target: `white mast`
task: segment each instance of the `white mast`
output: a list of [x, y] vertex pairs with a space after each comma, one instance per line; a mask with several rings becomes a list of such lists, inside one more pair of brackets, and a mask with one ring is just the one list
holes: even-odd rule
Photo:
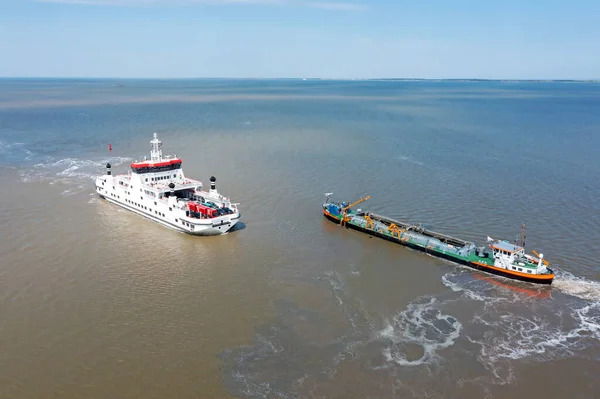
[[162, 148], [162, 143], [157, 137], [157, 133], [154, 133], [154, 138], [150, 142], [152, 146], [151, 153], [151, 161], [154, 162], [160, 162], [162, 159], [162, 153], [161, 146]]

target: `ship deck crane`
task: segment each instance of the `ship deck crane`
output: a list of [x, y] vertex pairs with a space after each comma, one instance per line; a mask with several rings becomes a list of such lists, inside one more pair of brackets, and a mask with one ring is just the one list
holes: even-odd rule
[[347, 221], [347, 217], [346, 215], [348, 210], [352, 207], [358, 204], [371, 198], [371, 197], [372, 196], [368, 195], [358, 200], [343, 208], [342, 208], [341, 212], [341, 216], [340, 225], [341, 226]]

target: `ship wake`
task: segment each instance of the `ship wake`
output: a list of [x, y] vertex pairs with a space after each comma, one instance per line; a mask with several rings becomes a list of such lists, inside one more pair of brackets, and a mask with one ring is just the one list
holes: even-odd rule
[[465, 323], [465, 339], [477, 347], [477, 359], [489, 371], [491, 376], [482, 376], [472, 380], [503, 384], [515, 381], [515, 361], [522, 359], [540, 362], [563, 359], [575, 356], [584, 356], [586, 349], [597, 346], [600, 339], [600, 305], [597, 283], [584, 279], [574, 278], [563, 280], [560, 275], [555, 281], [566, 281], [556, 287], [532, 287], [526, 284], [507, 281], [501, 278], [481, 276], [480, 274], [462, 270], [447, 273], [443, 278], [444, 284], [467, 300], [480, 303], [474, 312]]
[[[421, 296], [410, 301], [405, 307], [390, 315], [375, 315], [352, 291], [349, 282], [362, 278], [350, 269], [344, 274], [338, 271], [326, 271], [316, 280], [329, 296], [329, 302], [320, 309], [306, 309], [290, 301], [281, 301], [277, 323], [259, 329], [252, 344], [223, 353], [225, 384], [236, 395], [249, 398], [274, 397], [333, 397], [345, 394], [344, 388], [351, 384], [357, 395], [391, 397], [444, 397], [444, 392], [463, 388], [470, 392], [476, 389], [483, 396], [490, 396], [494, 385], [502, 385], [516, 381], [524, 361], [541, 362], [585, 355], [600, 339], [600, 301], [565, 294], [559, 289], [510, 281], [457, 267], [443, 276], [442, 283], [450, 289], [437, 294]], [[352, 384], [360, 378], [361, 384]]]
[[132, 160], [132, 158], [120, 157], [105, 157], [93, 159], [84, 159], [69, 157], [70, 158], [56, 159], [50, 158], [44, 162], [38, 163], [29, 168], [21, 169], [20, 174], [22, 182], [47, 182], [52, 185], [59, 185], [64, 187], [63, 195], [67, 195], [76, 194], [93, 189], [93, 182], [96, 177], [104, 172], [106, 164], [110, 162], [113, 167], [122, 165]]

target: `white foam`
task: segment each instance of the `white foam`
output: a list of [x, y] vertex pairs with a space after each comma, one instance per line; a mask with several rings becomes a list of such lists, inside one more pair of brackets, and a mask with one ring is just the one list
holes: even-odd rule
[[[568, 357], [585, 350], [594, 340], [600, 339], [600, 284], [565, 272], [559, 272], [553, 284], [560, 292], [571, 296], [566, 298], [553, 298], [549, 295], [539, 298], [519, 287], [512, 291], [511, 286], [493, 285], [481, 280], [470, 278], [471, 274], [454, 271], [443, 276], [442, 280], [446, 286], [466, 299], [483, 301], [483, 307], [465, 327], [465, 337], [471, 342], [479, 346], [478, 359], [493, 375], [493, 381], [497, 383], [509, 383], [515, 378], [512, 366], [514, 360], [527, 358], [539, 361]], [[532, 287], [531, 292], [536, 293], [536, 287]]]
[[0, 140], [0, 160], [5, 157], [8, 158], [13, 158], [19, 160], [30, 160], [34, 155], [29, 149], [25, 148], [25, 143], [20, 142], [10, 143], [6, 143]]
[[[391, 345], [383, 349], [383, 354], [387, 361], [396, 363], [405, 366], [413, 366], [435, 362], [438, 358], [437, 351], [452, 346], [462, 330], [462, 324], [451, 315], [444, 314], [435, 306], [437, 301], [434, 297], [421, 298], [410, 303], [405, 311], [399, 312], [384, 329], [379, 332], [378, 337], [391, 341]], [[422, 357], [412, 360], [408, 359], [404, 350], [405, 345], [420, 346], [423, 352]]]
[[568, 295], [574, 296], [582, 299], [600, 302], [600, 282], [589, 280], [581, 277], [577, 277], [568, 271], [557, 270], [555, 273], [555, 278], [552, 285], [557, 288], [562, 292]]
[[[460, 277], [460, 272], [451, 272], [453, 273], [448, 273], [442, 276], [442, 281], [445, 286], [449, 288], [453, 291], [462, 293], [469, 298], [473, 300], [480, 301], [485, 301], [495, 299], [486, 296], [481, 293], [479, 293], [472, 289], [468, 288], [466, 283], [461, 283], [452, 281], [453, 278]], [[476, 280], [473, 281], [476, 282]]]
[[550, 317], [539, 315], [528, 317], [507, 313], [502, 315], [500, 323], [486, 321], [480, 316], [476, 321], [488, 327], [487, 331], [479, 338], [466, 337], [472, 342], [480, 346], [480, 351], [477, 356], [480, 362], [494, 374], [495, 382], [506, 383], [511, 382], [514, 378], [511, 361], [526, 358], [539, 361], [551, 360], [574, 356], [576, 352], [583, 352], [587, 347], [600, 338], [600, 303], [595, 303], [575, 309], [571, 313], [575, 327], [567, 328], [557, 323], [554, 324]]
[[405, 156], [397, 156], [397, 160], [411, 163], [422, 166], [424, 165], [422, 162], [414, 160], [409, 157]]
[[131, 158], [119, 157], [107, 157], [99, 159], [82, 159], [71, 157], [57, 160], [51, 159], [35, 164], [32, 168], [21, 170], [21, 178], [23, 182], [46, 181], [50, 184], [63, 184], [68, 186], [63, 192], [63, 195], [69, 195], [81, 192], [87, 188], [91, 187], [90, 182], [104, 172], [106, 163], [110, 163], [114, 166], [118, 166], [132, 160]]

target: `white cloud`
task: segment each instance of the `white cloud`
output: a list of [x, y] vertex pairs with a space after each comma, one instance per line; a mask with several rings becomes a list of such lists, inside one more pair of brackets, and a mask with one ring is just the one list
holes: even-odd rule
[[81, 5], [112, 6], [141, 6], [164, 5], [234, 5], [238, 4], [261, 5], [297, 5], [328, 10], [353, 11], [364, 9], [364, 6], [355, 3], [343, 2], [327, 2], [296, 0], [34, 0], [35, 2]]

